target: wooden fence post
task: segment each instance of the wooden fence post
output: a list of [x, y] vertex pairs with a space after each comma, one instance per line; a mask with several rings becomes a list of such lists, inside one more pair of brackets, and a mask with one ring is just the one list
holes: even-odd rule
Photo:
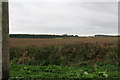
[[0, 69], [1, 67], [0, 72], [0, 79], [3, 80], [8, 80], [9, 76], [9, 48], [8, 44], [9, 38], [9, 24], [8, 9], [8, 2], [0, 2]]
[[2, 2], [0, 2], [0, 80], [1, 80], [2, 76]]

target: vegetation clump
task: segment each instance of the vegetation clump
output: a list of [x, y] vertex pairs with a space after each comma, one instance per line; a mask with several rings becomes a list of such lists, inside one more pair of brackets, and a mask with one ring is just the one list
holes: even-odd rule
[[11, 47], [10, 50], [10, 80], [23, 80], [29, 78], [35, 79], [33, 78], [44, 79], [42, 78], [49, 79], [57, 78], [62, 79], [69, 79], [73, 78], [78, 79], [91, 79], [104, 78], [108, 79], [112, 78], [115, 79], [119, 78], [119, 65], [118, 60], [119, 62], [118, 52], [119, 52], [117, 44], [119, 43], [104, 43], [102, 46], [96, 43], [95, 44], [89, 43], [82, 43], [76, 44], [76, 43], [74, 44], [55, 45], [43, 46], [36, 46], [32, 45], [27, 47]]

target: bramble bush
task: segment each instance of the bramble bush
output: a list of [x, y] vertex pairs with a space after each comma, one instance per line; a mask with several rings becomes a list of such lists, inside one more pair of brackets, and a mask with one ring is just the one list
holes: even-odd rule
[[20, 64], [38, 65], [44, 66], [49, 65], [57, 65], [74, 66], [72, 65], [78, 66], [84, 64], [82, 65], [91, 64], [95, 62], [113, 63], [113, 62], [117, 64], [119, 59], [118, 56], [118, 46], [113, 46], [114, 44], [113, 45], [107, 44], [103, 44], [105, 45], [104, 47], [97, 44], [85, 43], [81, 43], [79, 44], [67, 44], [56, 46], [43, 46], [45, 47], [37, 46], [31, 46], [23, 48], [13, 47], [10, 48], [10, 60], [15, 60]]
[[89, 43], [80, 43], [78, 44], [66, 44], [62, 45], [40, 46], [36, 46], [20, 47], [11, 47], [10, 50], [10, 79], [8, 80], [39, 80], [50, 79], [54, 80], [59, 79], [63, 80], [76, 79], [87, 79], [91, 80], [104, 79], [114, 80], [119, 79], [119, 59], [118, 54], [119, 52], [117, 44], [119, 43], [106, 43], [101, 46], [101, 45]]

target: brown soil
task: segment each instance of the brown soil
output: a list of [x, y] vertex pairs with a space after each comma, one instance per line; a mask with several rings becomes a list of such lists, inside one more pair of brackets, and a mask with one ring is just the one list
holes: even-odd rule
[[68, 38], [64, 39], [60, 38], [58, 39], [40, 39], [26, 38], [10, 38], [9, 41], [10, 47], [14, 47], [12, 46], [17, 47], [23, 47], [33, 45], [37, 46], [41, 46], [56, 45], [69, 44], [73, 44], [78, 43], [76, 44], [83, 43], [93, 43], [91, 44], [96, 43], [102, 45], [100, 44], [113, 43], [118, 41], [118, 38], [116, 37], [88, 37], [86, 38], [74, 38], [66, 39]]

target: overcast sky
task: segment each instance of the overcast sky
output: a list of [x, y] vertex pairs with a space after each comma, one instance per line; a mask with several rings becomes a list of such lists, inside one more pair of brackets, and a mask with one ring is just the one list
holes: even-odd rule
[[38, 2], [11, 2], [9, 3], [10, 17], [10, 35], [11, 33], [16, 34], [14, 33], [21, 34], [71, 34], [75, 35], [76, 34], [81, 36], [82, 35], [86, 35], [103, 34], [117, 34], [118, 32], [118, 7], [117, 2], [73, 2], [75, 1], [71, 2], [67, 1], [68, 2], [53, 2], [55, 1], [49, 2], [44, 2], [40, 1]]

